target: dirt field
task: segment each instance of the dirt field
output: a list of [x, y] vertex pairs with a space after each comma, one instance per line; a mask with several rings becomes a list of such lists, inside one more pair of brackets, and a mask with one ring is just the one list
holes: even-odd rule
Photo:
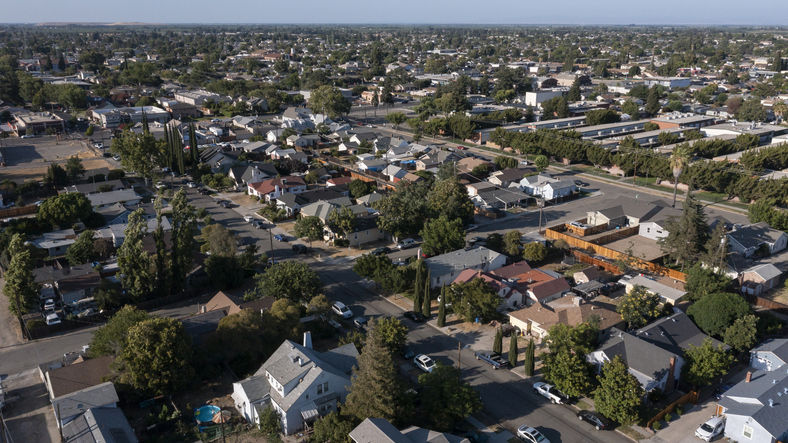
[[[640, 236], [633, 236], [621, 239], [602, 245], [605, 247], [622, 253], [631, 248], [636, 251], [636, 256], [647, 261], [651, 261], [664, 255], [658, 243], [654, 240]], [[636, 244], [636, 248], [632, 246]]]
[[[19, 184], [29, 180], [41, 180], [46, 171], [50, 163], [43, 163], [39, 165], [24, 167], [0, 167], [0, 181], [7, 179], [14, 181]], [[86, 170], [104, 168], [115, 169], [114, 165], [110, 164], [105, 158], [96, 158], [91, 156], [82, 161]], [[65, 163], [65, 158], [63, 161], [58, 163]]]

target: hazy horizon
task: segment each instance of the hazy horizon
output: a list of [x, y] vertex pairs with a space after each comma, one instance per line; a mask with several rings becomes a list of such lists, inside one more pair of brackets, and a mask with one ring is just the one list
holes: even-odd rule
[[700, 0], [696, 1], [666, 0], [658, 2], [638, 0], [628, 3], [610, 0], [564, 0], [558, 12], [550, 3], [509, 0], [495, 0], [481, 4], [470, 0], [440, 1], [405, 0], [376, 4], [372, 8], [369, 2], [357, 0], [338, 0], [331, 2], [304, 1], [294, 8], [291, 3], [278, 3], [265, 5], [249, 0], [218, 4], [214, 1], [200, 0], [163, 2], [150, 0], [140, 0], [122, 9], [113, 4], [88, 2], [84, 0], [30, 0], [21, 8], [5, 8], [2, 24], [70, 23], [93, 23], [100, 24], [137, 22], [142, 24], [203, 25], [413, 25], [501, 26], [514, 25], [554, 26], [583, 25], [606, 26], [785, 26], [784, 18], [788, 11], [788, 0], [763, 0], [755, 7], [742, 7], [741, 3], [730, 0]]

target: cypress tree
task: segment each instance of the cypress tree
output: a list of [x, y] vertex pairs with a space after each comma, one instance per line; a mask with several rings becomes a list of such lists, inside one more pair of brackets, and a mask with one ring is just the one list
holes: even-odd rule
[[494, 338], [493, 349], [492, 348], [493, 353], [500, 355], [502, 352], [502, 339], [503, 337], [502, 328], [499, 327]]
[[189, 127], [189, 142], [191, 154], [192, 162], [192, 167], [196, 168], [199, 163], [199, 154], [196, 140], [196, 136], [194, 126], [192, 122]]
[[534, 358], [535, 350], [534, 342], [532, 338], [531, 338], [527, 347], [526, 351], [524, 367], [524, 371], [526, 376], [531, 376], [534, 374], [535, 364]]
[[445, 307], [447, 290], [446, 292], [445, 282], [441, 289], [441, 294], [439, 303], [439, 307], [437, 323], [438, 327], [445, 327], [445, 318], [446, 316]]
[[420, 259], [417, 262], [415, 279], [414, 284], [414, 288], [413, 307], [412, 311], [415, 313], [420, 311], [422, 302], [421, 299], [422, 294], [422, 290], [421, 286], [423, 282], [421, 273], [422, 263]]
[[142, 113], [142, 118], [143, 132], [147, 133], [151, 132], [149, 130], [149, 126], [147, 117], [143, 107], [140, 108], [143, 108]]
[[431, 313], [431, 299], [430, 294], [431, 278], [431, 274], [428, 270], [427, 277], [425, 283], [424, 300], [423, 298], [422, 314], [429, 320]]
[[508, 356], [508, 360], [511, 368], [515, 368], [517, 364], [518, 354], [517, 337], [515, 333], [512, 333], [510, 340], [509, 352]]

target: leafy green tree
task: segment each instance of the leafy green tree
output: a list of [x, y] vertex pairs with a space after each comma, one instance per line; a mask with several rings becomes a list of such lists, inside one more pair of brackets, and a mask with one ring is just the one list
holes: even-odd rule
[[546, 156], [542, 155], [539, 155], [535, 157], [534, 163], [538, 171], [544, 171], [549, 165], [549, 161]]
[[734, 360], [734, 357], [728, 354], [720, 345], [715, 349], [712, 343], [712, 339], [707, 337], [699, 347], [690, 344], [689, 349], [685, 350], [684, 355], [685, 364], [682, 368], [682, 377], [686, 382], [698, 387], [709, 386], [716, 377], [726, 374], [728, 369]]
[[515, 368], [517, 366], [518, 354], [519, 353], [517, 343], [517, 336], [513, 333], [510, 339], [509, 349], [508, 356], [508, 360], [511, 368]]
[[358, 352], [361, 352], [363, 348], [366, 341], [366, 336], [364, 333], [357, 330], [350, 330], [345, 336], [339, 337], [339, 342], [338, 342], [340, 346], [352, 343], [356, 348]]
[[66, 258], [71, 266], [87, 263], [94, 254], [94, 245], [93, 241], [94, 231], [90, 230], [86, 230], [80, 234], [76, 241], [67, 249]]
[[116, 136], [112, 143], [111, 148], [112, 152], [121, 156], [121, 163], [124, 169], [134, 171], [139, 175], [147, 180], [152, 179], [156, 167], [164, 164], [164, 145], [158, 141], [150, 132], [139, 134], [129, 131], [124, 131], [118, 136]]
[[394, 125], [395, 131], [398, 127], [398, 126], [405, 122], [406, 118], [405, 114], [402, 112], [393, 112], [386, 115], [386, 120]]
[[454, 312], [468, 322], [473, 321], [477, 317], [486, 320], [494, 319], [498, 317], [498, 313], [497, 309], [501, 303], [500, 297], [489, 284], [480, 278], [476, 278], [468, 282], [464, 282], [452, 284], [449, 290], [448, 302], [452, 303], [452, 308]]
[[265, 316], [254, 310], [244, 309], [239, 312], [222, 318], [215, 333], [211, 336], [206, 344], [206, 348], [210, 350], [212, 357], [219, 361], [226, 361], [237, 374], [247, 374], [257, 369], [265, 356], [265, 351], [270, 348], [267, 340], [274, 337], [265, 337], [268, 330], [265, 320]]
[[525, 356], [524, 369], [525, 375], [529, 377], [534, 375], [535, 367], [535, 347], [534, 343], [533, 338], [531, 338], [527, 347]]
[[478, 394], [467, 381], [461, 381], [460, 370], [454, 366], [448, 366], [438, 362], [431, 373], [426, 373], [419, 376], [419, 385], [424, 388], [421, 395], [425, 416], [429, 420], [430, 428], [440, 431], [451, 431], [457, 422], [482, 409], [482, 404]]
[[569, 117], [569, 109], [567, 100], [563, 97], [555, 97], [543, 102], [541, 106], [543, 110], [543, 119], [545, 120], [565, 118]]
[[137, 324], [129, 329], [125, 346], [116, 360], [116, 365], [121, 373], [120, 379], [138, 391], [155, 395], [169, 394], [185, 386], [191, 381], [194, 371], [191, 365], [192, 353], [191, 340], [182, 322], [171, 318], [154, 318]]
[[203, 243], [201, 247], [201, 252], [208, 253], [213, 256], [230, 257], [234, 256], [237, 252], [237, 236], [222, 225], [214, 223], [206, 226], [201, 229], [201, 236], [200, 238]]
[[278, 435], [281, 431], [281, 421], [280, 414], [273, 408], [271, 404], [268, 404], [260, 413], [258, 420], [259, 429], [266, 435], [268, 441], [275, 442]]
[[[472, 222], [475, 208], [468, 194], [465, 186], [455, 177], [450, 178], [436, 182], [427, 195], [427, 199], [428, 207], [431, 212], [427, 218], [437, 218], [444, 215], [450, 220], [459, 219], [464, 223], [468, 223]], [[419, 222], [423, 223], [423, 219]]]
[[491, 171], [489, 164], [485, 163], [478, 165], [472, 169], [471, 174], [474, 178], [483, 179], [487, 177]]
[[674, 191], [673, 206], [675, 209], [676, 202], [677, 186], [682, 173], [689, 165], [691, 157], [688, 144], [684, 144], [674, 147], [674, 148], [670, 158], [670, 166], [673, 172], [674, 180]]
[[645, 111], [650, 115], [655, 115], [659, 112], [660, 108], [660, 103], [659, 103], [661, 95], [659, 91], [655, 86], [649, 89], [647, 100], [645, 107]]
[[567, 325], [559, 324], [549, 329], [545, 342], [550, 352], [542, 355], [544, 377], [554, 383], [557, 388], [568, 395], [580, 395], [588, 392], [591, 386], [591, 379], [589, 366], [585, 359], [586, 355], [591, 351], [598, 332], [597, 328], [588, 324], [583, 324], [573, 327]]
[[730, 284], [730, 278], [723, 274], [697, 264], [687, 271], [687, 281], [685, 285], [685, 290], [687, 293], [687, 298], [692, 301], [697, 301], [709, 294], [725, 292]]
[[499, 327], [496, 331], [496, 333], [494, 337], [493, 346], [492, 352], [499, 355], [502, 354], [502, 342], [503, 336], [502, 329]]
[[639, 418], [638, 409], [641, 404], [644, 393], [642, 386], [635, 376], [629, 373], [627, 364], [617, 355], [613, 360], [605, 364], [602, 368], [601, 374], [597, 378], [600, 386], [594, 391], [594, 399], [596, 410], [606, 417], [625, 425], [637, 422]]
[[352, 443], [349, 434], [355, 427], [353, 422], [343, 417], [338, 412], [334, 411], [316, 421], [313, 426], [313, 432], [309, 440], [312, 443]]
[[167, 252], [167, 245], [165, 239], [165, 234], [162, 222], [163, 218], [162, 212], [163, 204], [161, 197], [157, 197], [153, 204], [156, 211], [157, 226], [153, 234], [153, 237], [156, 248], [154, 260], [154, 264], [156, 271], [156, 291], [160, 296], [164, 296], [168, 295], [170, 288], [170, 270], [167, 262], [168, 258]]
[[349, 113], [351, 109], [351, 104], [336, 87], [325, 85], [312, 90], [309, 102], [310, 109], [315, 113], [324, 114], [333, 119]]
[[212, 282], [220, 290], [227, 290], [239, 287], [244, 283], [245, 271], [244, 267], [240, 265], [238, 256], [234, 255], [210, 255], [205, 261], [205, 270]]
[[580, 82], [579, 77], [576, 77], [568, 92], [566, 97], [567, 101], [572, 102], [581, 101], [581, 95]]
[[767, 112], [766, 110], [758, 98], [753, 97], [744, 101], [741, 106], [735, 114], [736, 118], [739, 120], [754, 122], [762, 122], [766, 120], [767, 116]]
[[152, 318], [148, 313], [135, 307], [130, 305], [126, 305], [107, 321], [107, 323], [96, 331], [90, 344], [88, 355], [92, 358], [109, 355], [120, 356], [126, 346], [129, 330], [134, 326]]
[[423, 238], [422, 250], [429, 255], [438, 255], [460, 249], [465, 246], [465, 233], [463, 225], [460, 219], [449, 220], [444, 214], [437, 219], [425, 222], [424, 227], [420, 234]]
[[631, 100], [627, 100], [621, 105], [622, 112], [630, 116], [632, 120], [638, 120], [640, 116], [639, 113], [639, 107], [636, 103]]
[[500, 253], [505, 253], [504, 236], [499, 233], [494, 232], [489, 234], [488, 234], [485, 240], [486, 246], [487, 248]]
[[96, 128], [92, 125], [90, 125], [87, 129], [85, 133], [85, 136], [88, 137], [92, 137], [94, 133], [95, 129]]
[[377, 224], [380, 228], [398, 238], [416, 231], [423, 227], [424, 220], [428, 218], [430, 212], [426, 197], [430, 188], [425, 184], [401, 181], [394, 192], [390, 192], [386, 197], [373, 203], [373, 207], [380, 213]]
[[627, 323], [629, 328], [639, 328], [645, 326], [649, 321], [658, 317], [661, 312], [659, 296], [648, 292], [643, 286], [635, 285], [631, 291], [622, 298], [616, 309], [623, 319]]
[[7, 252], [10, 259], [10, 263], [4, 276], [5, 282], [3, 290], [4, 294], [9, 298], [9, 303], [8, 307], [10, 312], [18, 316], [26, 314], [35, 307], [38, 301], [39, 289], [35, 282], [35, 278], [32, 271], [34, 264], [29, 248], [25, 243], [25, 237], [21, 234], [16, 233], [11, 238]]
[[508, 232], [504, 236], [504, 250], [506, 254], [513, 258], [518, 258], [521, 254], [520, 248], [522, 247], [521, 233], [517, 230], [513, 230]]
[[724, 342], [738, 351], [743, 352], [749, 350], [756, 343], [758, 330], [757, 331], [758, 318], [754, 315], [746, 315], [746, 316], [736, 319], [732, 325], [725, 330], [724, 337]]
[[60, 226], [69, 226], [79, 220], [84, 220], [88, 218], [93, 211], [90, 201], [84, 194], [75, 192], [73, 193], [61, 194], [46, 199], [40, 205], [37, 216], [41, 221]]
[[372, 327], [372, 322], [374, 322], [374, 326], [381, 337], [384, 344], [392, 354], [400, 351], [407, 341], [407, 337], [408, 329], [400, 320], [395, 317], [372, 319], [369, 327]]
[[348, 187], [350, 191], [352, 197], [355, 199], [362, 197], [371, 193], [375, 189], [373, 185], [359, 179], [355, 179], [349, 183]]
[[526, 261], [533, 262], [540, 262], [546, 259], [547, 255], [547, 250], [545, 246], [540, 242], [532, 242], [525, 245], [523, 252], [523, 257]]
[[197, 227], [196, 209], [190, 204], [183, 186], [175, 195], [170, 203], [173, 208], [171, 222], [172, 229], [171, 234], [172, 241], [171, 256], [171, 276], [172, 292], [178, 292], [186, 287], [186, 276], [191, 270], [194, 259], [195, 241], [194, 237]]
[[386, 419], [397, 425], [404, 425], [410, 419], [411, 411], [407, 399], [405, 386], [396, 375], [397, 371], [390, 352], [380, 331], [372, 324], [367, 335], [363, 349], [357, 360], [358, 364], [353, 369], [353, 375], [343, 412], [360, 421], [370, 417], [376, 417]]
[[336, 209], [330, 213], [327, 222], [327, 224], [335, 234], [342, 236], [346, 236], [351, 233], [356, 229], [358, 223], [358, 219], [350, 207], [343, 207], [340, 209]]
[[448, 122], [448, 126], [456, 138], [463, 140], [469, 139], [473, 134], [473, 132], [476, 128], [475, 124], [471, 122], [469, 118], [464, 115], [458, 115], [460, 114], [449, 117]]
[[73, 184], [77, 183], [85, 173], [86, 171], [81, 159], [76, 156], [71, 156], [67, 161], [65, 166], [65, 170], [70, 182]]
[[607, 109], [603, 109], [601, 110], [597, 110], [586, 113], [586, 124], [590, 126], [612, 123], [620, 122], [620, 114], [613, 110]]
[[323, 223], [320, 218], [313, 216], [305, 216], [307, 217], [302, 217], [295, 223], [294, 230], [296, 236], [300, 238], [307, 238], [310, 242], [310, 248], [312, 241], [323, 240]]
[[144, 209], [138, 209], [129, 215], [127, 227], [124, 232], [124, 241], [117, 252], [118, 258], [117, 260], [121, 276], [121, 283], [134, 300], [139, 301], [143, 300], [152, 292], [155, 276], [152, 269], [153, 261], [149, 255], [144, 249], [143, 239], [147, 232], [147, 222], [144, 215]]
[[257, 281], [256, 286], [258, 292], [263, 296], [270, 296], [280, 299], [287, 299], [294, 303], [306, 303], [318, 294], [322, 292], [323, 286], [317, 273], [310, 268], [307, 263], [288, 261], [272, 265], [266, 272], [255, 277]]
[[750, 314], [750, 308], [746, 300], [741, 295], [730, 293], [707, 294], [688, 308], [687, 314], [699, 328], [709, 335], [721, 337], [730, 326], [738, 319]]

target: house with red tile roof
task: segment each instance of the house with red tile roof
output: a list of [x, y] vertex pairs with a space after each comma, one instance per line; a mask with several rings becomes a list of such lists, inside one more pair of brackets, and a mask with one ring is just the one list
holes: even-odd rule
[[253, 195], [259, 198], [264, 198], [266, 202], [276, 199], [287, 193], [296, 194], [302, 193], [306, 191], [307, 185], [302, 177], [292, 176], [276, 178], [266, 180], [261, 182], [249, 183], [247, 187], [249, 195]]

